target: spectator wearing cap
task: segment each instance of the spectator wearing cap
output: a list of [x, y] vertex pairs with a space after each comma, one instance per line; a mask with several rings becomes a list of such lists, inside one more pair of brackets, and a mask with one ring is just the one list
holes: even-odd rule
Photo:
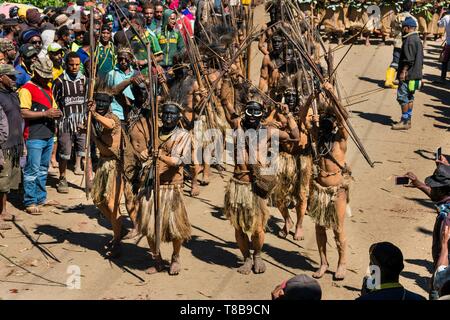
[[28, 30], [22, 33], [21, 36], [21, 43], [24, 44], [31, 44], [35, 47], [38, 52], [39, 53], [42, 47], [42, 40], [40, 31], [36, 29], [28, 29]]
[[39, 28], [42, 21], [42, 18], [40, 13], [38, 9], [34, 8], [33, 8], [26, 10], [26, 22], [30, 29], [31, 28]]
[[434, 203], [437, 210], [437, 215], [433, 231], [433, 235], [432, 256], [435, 267], [437, 267], [437, 262], [441, 248], [440, 247], [440, 233], [442, 222], [450, 215], [450, 166], [443, 155], [437, 163], [437, 167], [433, 174], [425, 179], [425, 182], [420, 181], [414, 173], [409, 172], [404, 175], [412, 181], [407, 186], [419, 189], [427, 195]]
[[30, 44], [25, 44], [20, 47], [19, 52], [19, 58], [17, 64], [15, 68], [18, 72], [17, 78], [16, 80], [16, 84], [18, 88], [22, 87], [23, 85], [31, 79], [32, 74], [31, 65], [38, 60], [38, 52], [34, 46]]
[[372, 245], [369, 250], [370, 265], [375, 268], [376, 272], [372, 275], [364, 279], [362, 291], [362, 295], [356, 299], [361, 301], [366, 300], [426, 300], [425, 298], [404, 288], [399, 282], [400, 274], [404, 268], [403, 255], [400, 249], [390, 242], [380, 242]]
[[411, 128], [411, 121], [413, 109], [414, 94], [416, 90], [420, 88], [422, 78], [423, 60], [423, 48], [421, 40], [417, 31], [417, 21], [410, 17], [406, 17], [402, 24], [402, 29], [403, 39], [397, 76], [399, 83], [397, 90], [397, 100], [401, 107], [401, 111], [402, 113], [400, 121], [392, 126], [392, 130], [407, 130]]
[[18, 19], [14, 19], [10, 18], [11, 19], [5, 19], [3, 22], [3, 38], [8, 40], [12, 42], [15, 46], [19, 37], [21, 30]]
[[76, 52], [77, 52], [80, 47], [82, 46], [85, 34], [86, 34], [86, 30], [85, 28], [78, 24], [78, 25], [74, 27], [74, 40], [71, 45], [71, 51]]
[[18, 96], [16, 92], [16, 85], [15, 83], [17, 72], [11, 64], [0, 65], [0, 106], [5, 114], [5, 123], [0, 124], [0, 127], [9, 128], [9, 131], [5, 141], [0, 144], [0, 157], [3, 157], [3, 164], [0, 165], [0, 230], [9, 229], [11, 226], [3, 222], [11, 220], [12, 216], [7, 210], [6, 203], [8, 193], [12, 190], [17, 190], [19, 186], [21, 179], [20, 158], [23, 152], [22, 118], [20, 110], [20, 104]]
[[103, 25], [101, 29], [101, 33], [99, 41], [95, 51], [97, 63], [97, 76], [101, 79], [105, 79], [108, 73], [113, 69], [116, 64], [116, 52], [115, 47], [112, 41], [112, 29], [107, 25]]
[[77, 175], [83, 175], [81, 168], [81, 158], [85, 156], [84, 151], [86, 134], [81, 132], [81, 128], [85, 127], [86, 107], [86, 96], [87, 82], [86, 78], [80, 71], [81, 60], [76, 53], [71, 52], [66, 57], [66, 64], [64, 72], [59, 78], [54, 81], [52, 89], [54, 98], [59, 108], [62, 112], [62, 116], [58, 121], [58, 131], [59, 169], [60, 175], [57, 190], [60, 194], [69, 192], [66, 176], [67, 163], [71, 158], [73, 147], [75, 150], [75, 168], [74, 173]]
[[63, 74], [64, 70], [63, 67], [63, 63], [64, 51], [60, 44], [55, 42], [49, 45], [47, 49], [48, 58], [52, 61], [53, 65], [52, 74], [53, 72], [53, 80], [56, 80], [59, 76]]
[[446, 77], [448, 69], [448, 64], [450, 60], [450, 5], [446, 8], [442, 8], [440, 19], [437, 25], [441, 28], [445, 28], [446, 39], [446, 43], [443, 50], [441, 54], [441, 74], [440, 78], [437, 83], [445, 84], [446, 80]]
[[[132, 53], [130, 48], [123, 47], [118, 49], [117, 58], [117, 64], [108, 74], [106, 79], [106, 83], [109, 87], [113, 87], [118, 85], [124, 81], [129, 79], [133, 77], [135, 73], [131, 64], [132, 58]], [[115, 97], [111, 105], [111, 109], [114, 114], [118, 116], [121, 121], [125, 121], [127, 115], [122, 106]], [[133, 101], [135, 99], [130, 87], [129, 85], [122, 93], [127, 98]]]
[[0, 50], [4, 55], [6, 64], [13, 64], [17, 53], [16, 48], [13, 43], [13, 42], [7, 39], [0, 39]]
[[433, 289], [437, 291], [440, 300], [441, 299], [450, 300], [450, 279], [449, 256], [450, 227], [450, 217], [448, 216], [442, 224], [441, 231], [441, 248], [440, 255], [437, 262], [437, 267], [433, 277]]
[[322, 294], [320, 285], [317, 280], [310, 277], [306, 275], [302, 274], [303, 275], [298, 275], [276, 286], [272, 293], [272, 300], [321, 300]]
[[53, 203], [47, 200], [46, 182], [49, 168], [54, 140], [55, 128], [55, 119], [61, 118], [62, 112], [58, 109], [53, 97], [52, 92], [48, 85], [53, 78], [52, 67], [52, 63], [49, 59], [45, 58], [37, 60], [32, 66], [33, 76], [31, 80], [24, 85], [18, 91], [20, 102], [22, 115], [25, 120], [25, 124], [24, 137], [26, 142], [27, 156], [26, 164], [23, 171], [24, 199], [24, 203], [26, 212], [33, 215], [40, 214], [42, 205], [50, 205]]
[[182, 55], [185, 51], [185, 47], [183, 38], [181, 34], [177, 29], [177, 15], [173, 12], [169, 17], [168, 24], [163, 28], [162, 32], [157, 35], [158, 40], [163, 54], [163, 59], [159, 64], [166, 70], [172, 67], [174, 58], [176, 55], [178, 56]]

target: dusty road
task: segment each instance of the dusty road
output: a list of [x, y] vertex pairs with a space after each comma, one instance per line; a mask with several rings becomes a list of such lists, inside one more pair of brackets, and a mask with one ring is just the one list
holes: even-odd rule
[[[101, 255], [103, 245], [112, 233], [107, 222], [86, 198], [79, 186], [82, 178], [69, 174], [69, 180], [72, 187], [69, 195], [56, 194], [55, 187], [57, 175], [53, 171], [48, 185], [49, 197], [69, 206], [83, 204], [84, 208], [67, 211], [51, 207], [42, 216], [29, 216], [14, 207], [13, 212], [24, 220], [17, 222], [52, 253], [60, 262], [45, 256], [16, 228], [2, 233], [4, 237], [0, 237], [0, 299], [268, 299], [274, 286], [293, 275], [301, 273], [311, 274], [319, 263], [315, 240], [314, 227], [309, 218], [305, 217], [305, 241], [293, 242], [291, 234], [286, 241], [275, 236], [282, 225], [280, 214], [272, 208], [272, 216], [268, 224], [263, 256], [268, 267], [265, 274], [244, 276], [234, 270], [240, 263], [240, 254], [234, 241], [234, 230], [222, 214], [225, 182], [216, 173], [210, 186], [202, 187], [200, 197], [186, 199], [193, 232], [192, 240], [185, 244], [181, 253], [183, 271], [178, 277], [171, 277], [166, 273], [149, 276], [143, 271], [151, 265], [145, 238], [136, 246], [131, 240], [124, 243], [122, 258], [112, 261], [107, 260]], [[364, 97], [367, 101], [351, 106], [353, 124], [376, 165], [371, 169], [351, 143], [347, 159], [352, 168], [355, 180], [351, 190], [352, 217], [347, 217], [346, 224], [349, 251], [347, 278], [341, 282], [333, 282], [332, 273], [336, 268], [337, 256], [333, 236], [329, 231], [330, 272], [320, 280], [324, 299], [353, 299], [357, 297], [368, 263], [368, 247], [376, 241], [391, 241], [402, 249], [405, 259], [405, 268], [400, 281], [410, 290], [425, 295], [431, 268], [431, 234], [435, 213], [431, 202], [418, 190], [395, 186], [393, 177], [411, 170], [423, 179], [434, 171], [433, 152], [441, 145], [445, 154], [450, 154], [450, 98], [449, 89], [429, 83], [438, 76], [438, 43], [431, 42], [427, 46], [425, 68], [425, 88], [417, 94], [413, 118], [413, 128], [407, 132], [392, 131], [389, 124], [400, 117], [400, 111], [395, 99], [395, 91], [386, 89]], [[380, 88], [393, 47], [374, 45], [367, 47], [359, 45], [354, 46], [340, 68], [339, 77], [344, 89], [343, 95], [348, 96]], [[79, 268], [81, 274], [79, 290], [66, 288], [66, 280]], [[171, 248], [166, 243], [162, 248], [164, 258], [170, 258]], [[259, 69], [259, 61], [257, 56], [253, 70]], [[343, 49], [336, 54], [336, 61], [344, 53]]]

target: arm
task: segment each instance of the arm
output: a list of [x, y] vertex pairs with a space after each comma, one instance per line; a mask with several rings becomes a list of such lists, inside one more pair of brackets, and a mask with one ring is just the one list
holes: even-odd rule
[[426, 184], [419, 180], [418, 179], [416, 175], [411, 172], [407, 172], [404, 176], [408, 177], [411, 181], [409, 185], [405, 185], [405, 187], [409, 187], [416, 188], [420, 190], [425, 193], [429, 198], [431, 194], [431, 187], [427, 186]]
[[97, 121], [104, 127], [111, 130], [115, 128], [116, 124], [114, 120], [106, 117], [99, 114], [95, 111], [96, 106], [94, 101], [89, 101], [88, 104], [89, 109], [92, 114], [92, 117]]
[[27, 120], [30, 119], [30, 120], [43, 118], [47, 118], [56, 119], [62, 116], [60, 109], [51, 108], [45, 111], [31, 111], [32, 99], [31, 94], [28, 90], [24, 89], [20, 89], [18, 92], [21, 108], [21, 112], [23, 119]]
[[[0, 105], [0, 144], [4, 143], [7, 139], [9, 134], [9, 130], [8, 123], [7, 119], [2, 107]], [[1, 149], [0, 147], [0, 151], [1, 153]]]
[[270, 60], [270, 58], [267, 54], [263, 59], [260, 72], [260, 78], [258, 87], [262, 92], [267, 93], [268, 91], [269, 70]]
[[[268, 49], [267, 48], [266, 44], [267, 36], [265, 31], [261, 36], [258, 43], [258, 47], [259, 49], [264, 55], [268, 55], [269, 53]], [[266, 26], [265, 28], [267, 28]]]
[[449, 262], [449, 257], [448, 259], [449, 252], [448, 247], [448, 243], [450, 239], [450, 227], [449, 223], [450, 219], [447, 217], [442, 223], [443, 225], [441, 237], [441, 249], [440, 256], [437, 262], [437, 267], [442, 266], [447, 266], [448, 268]]

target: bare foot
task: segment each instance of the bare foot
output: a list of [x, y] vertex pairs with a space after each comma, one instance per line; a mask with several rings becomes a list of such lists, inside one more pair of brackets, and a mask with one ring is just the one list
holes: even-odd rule
[[251, 258], [249, 257], [247, 258], [246, 258], [243, 265], [237, 269], [237, 273], [238, 272], [242, 274], [246, 275], [250, 274], [251, 271], [253, 266], [253, 262]]
[[266, 271], [266, 267], [264, 262], [261, 256], [259, 255], [254, 255], [254, 262], [253, 269], [256, 274], [264, 273]]
[[334, 275], [334, 279], [338, 281], [344, 280], [346, 272], [346, 266], [345, 264], [342, 264], [338, 265], [337, 269]]
[[208, 186], [210, 182], [209, 177], [209, 175], [205, 175], [204, 173], [203, 178], [203, 179], [200, 184], [200, 185], [204, 186]]
[[146, 274], [155, 274], [164, 271], [166, 268], [163, 260], [161, 259], [159, 259], [155, 261], [155, 265], [151, 267], [146, 270]]
[[181, 270], [181, 264], [180, 266], [179, 256], [174, 257], [173, 255], [169, 271], [169, 275], [178, 275]]
[[125, 240], [132, 239], [136, 238], [140, 234], [138, 230], [135, 228], [131, 230], [121, 239]]
[[304, 240], [304, 234], [302, 226], [297, 226], [296, 229], [294, 236], [294, 239], [295, 241]]
[[293, 224], [292, 220], [289, 218], [285, 223], [283, 229], [281, 230], [280, 231], [278, 235], [280, 238], [284, 238], [285, 239], [288, 235], [291, 228]]
[[198, 182], [194, 183], [192, 183], [191, 196], [198, 196], [200, 193]]
[[321, 265], [318, 270], [314, 273], [313, 273], [312, 277], [318, 279], [322, 277], [328, 269], [328, 265]]

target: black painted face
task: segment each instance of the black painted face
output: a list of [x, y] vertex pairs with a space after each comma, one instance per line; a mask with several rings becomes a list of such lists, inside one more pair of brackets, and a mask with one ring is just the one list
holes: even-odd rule
[[287, 48], [285, 54], [285, 60], [287, 64], [291, 64], [295, 63], [295, 53], [293, 49], [291, 48]]
[[110, 110], [110, 106], [112, 102], [113, 97], [112, 96], [105, 93], [96, 93], [94, 97], [96, 104], [96, 110], [99, 114], [103, 116]]
[[249, 128], [257, 128], [259, 125], [262, 119], [264, 114], [264, 109], [263, 107], [260, 103], [252, 101], [248, 103], [247, 104], [245, 110], [245, 116], [244, 118], [245, 126]]
[[176, 105], [172, 104], [167, 104], [163, 106], [162, 112], [161, 119], [163, 123], [163, 127], [166, 129], [172, 129], [177, 125], [178, 121], [180, 118], [180, 111]]
[[278, 36], [274, 36], [272, 39], [272, 46], [275, 52], [276, 51], [281, 51], [283, 47], [283, 41], [282, 37]]
[[288, 106], [290, 111], [292, 112], [297, 111], [298, 103], [298, 97], [295, 91], [286, 91], [284, 95], [285, 102]]
[[335, 124], [335, 119], [334, 117], [329, 115], [326, 115], [322, 117], [321, 116], [319, 126], [323, 134], [329, 134], [334, 130]]

